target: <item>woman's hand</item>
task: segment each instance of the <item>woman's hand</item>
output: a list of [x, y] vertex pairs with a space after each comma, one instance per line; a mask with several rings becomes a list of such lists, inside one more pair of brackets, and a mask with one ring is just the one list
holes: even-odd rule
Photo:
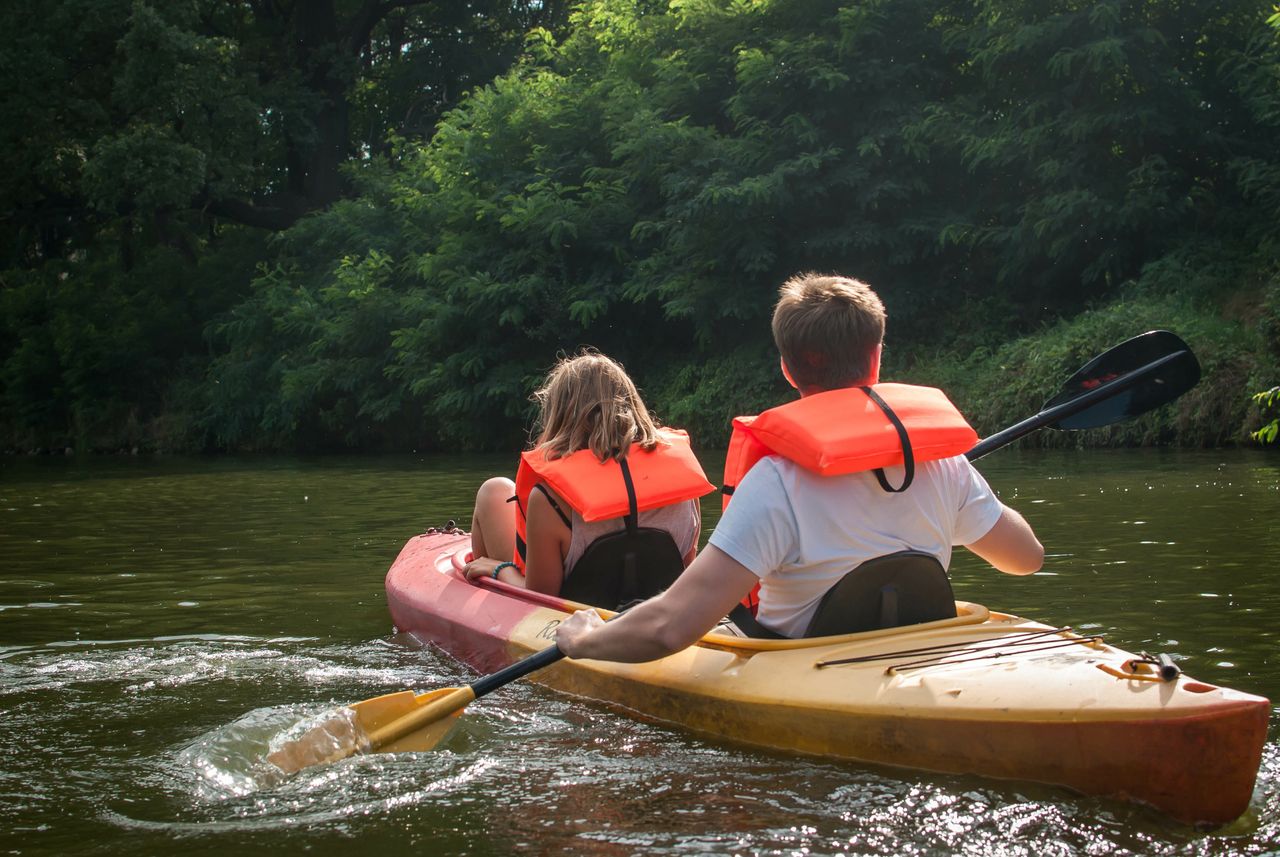
[[471, 581], [483, 577], [488, 577], [513, 586], [520, 587], [525, 587], [524, 576], [512, 561], [501, 561], [486, 557], [480, 557], [472, 560], [464, 566], [463, 570], [467, 580]]
[[464, 566], [464, 574], [469, 581], [480, 577], [492, 577], [494, 570], [500, 565], [500, 560], [487, 557], [480, 557], [472, 560]]
[[579, 610], [559, 625], [556, 631], [556, 643], [568, 658], [582, 657], [582, 641], [597, 629], [603, 626], [604, 622], [594, 610]]

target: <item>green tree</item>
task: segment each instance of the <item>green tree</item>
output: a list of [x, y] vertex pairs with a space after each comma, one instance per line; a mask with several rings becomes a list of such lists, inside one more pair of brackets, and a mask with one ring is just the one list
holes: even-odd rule
[[[585, 0], [570, 13], [553, 3], [365, 4], [341, 0], [170, 6], [65, 0], [45, 11], [5, 10], [11, 32], [34, 29], [36, 58], [0, 62], [15, 110], [31, 110], [32, 121], [6, 125], [12, 177], [0, 179], [4, 210], [19, 214], [5, 275], [4, 399], [25, 427], [66, 418], [101, 389], [128, 399], [123, 385], [61, 383], [83, 355], [125, 354], [121, 370], [142, 360], [127, 313], [146, 305], [180, 331], [151, 373], [143, 415], [177, 396], [217, 445], [507, 446], [521, 440], [530, 409], [526, 395], [558, 353], [593, 344], [624, 360], [661, 412], [714, 443], [732, 416], [785, 397], [770, 350], [767, 319], [778, 282], [799, 270], [838, 270], [872, 281], [886, 298], [892, 320], [886, 373], [900, 377], [944, 363], [997, 360], [1010, 339], [1027, 355], [1077, 316], [1093, 336], [1174, 307], [1180, 319], [1263, 287], [1280, 243], [1280, 43], [1259, 0], [1079, 4], [1060, 0], [679, 0]], [[67, 71], [55, 19], [88, 73], [44, 100], [20, 84], [26, 75], [49, 86]], [[1218, 387], [1262, 377], [1256, 357], [1223, 345]], [[281, 227], [269, 243], [236, 221]], [[58, 390], [57, 408], [33, 399], [41, 387]], [[184, 366], [179, 395], [161, 367]], [[179, 316], [165, 309], [187, 301], [199, 307]], [[59, 319], [79, 333], [56, 341]]]
[[999, 282], [1014, 284], [1032, 300], [1070, 309], [1083, 297], [1103, 296], [1196, 231], [1239, 212], [1240, 185], [1232, 179], [1232, 158], [1274, 152], [1272, 130], [1257, 119], [1233, 75], [1255, 47], [1260, 3], [1028, 3], [1021, 0], [982, 0], [950, 27], [949, 37], [969, 58], [959, 69], [964, 83], [955, 97], [938, 102], [927, 127], [936, 146], [957, 149], [967, 171], [941, 195], [954, 208], [945, 238], [993, 255]]
[[[768, 405], [785, 394], [769, 355], [767, 318], [777, 283], [799, 269], [841, 270], [869, 279], [883, 291], [894, 322], [888, 370], [911, 371], [911, 355], [990, 344], [1119, 293], [1123, 284], [1174, 251], [1214, 259], [1271, 231], [1273, 221], [1254, 222], [1268, 200], [1272, 96], [1263, 81], [1277, 66], [1272, 49], [1257, 42], [1258, 3], [1147, 5], [984, 2], [785, 0], [755, 4], [694, 0], [671, 5], [595, 0], [576, 10], [564, 41], [537, 35], [524, 62], [447, 113], [429, 144], [407, 144], [386, 186], [401, 249], [385, 249], [398, 273], [385, 284], [406, 326], [388, 333], [388, 369], [376, 386], [381, 402], [400, 396], [425, 408], [428, 432], [452, 446], [509, 445], [519, 440], [529, 414], [527, 394], [558, 351], [592, 343], [623, 359], [667, 415], [711, 439], [721, 438], [732, 413]], [[305, 280], [313, 294], [345, 276], [345, 255]], [[1256, 190], [1246, 194], [1237, 158], [1255, 158]], [[320, 373], [315, 388], [336, 389], [338, 379]], [[310, 347], [325, 351], [333, 340], [321, 336]]]
[[563, 4], [518, 0], [437, 4], [391, 0], [294, 0], [229, 4], [205, 0], [164, 5], [138, 0], [58, 0], [45, 4], [7, 4], [0, 12], [0, 80], [5, 119], [0, 122], [0, 216], [7, 226], [0, 254], [0, 299], [7, 311], [0, 323], [0, 423], [13, 442], [105, 444], [105, 426], [144, 423], [197, 391], [206, 356], [203, 330], [212, 318], [248, 296], [251, 273], [271, 252], [259, 230], [282, 230], [356, 192], [355, 174], [392, 155], [390, 139], [431, 133], [441, 114], [469, 88], [487, 82], [516, 57], [529, 26], [563, 22]]

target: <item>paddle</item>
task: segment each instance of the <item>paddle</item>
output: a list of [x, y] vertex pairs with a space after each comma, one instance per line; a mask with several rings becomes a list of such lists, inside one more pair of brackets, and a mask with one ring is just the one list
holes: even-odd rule
[[1069, 378], [1057, 394], [1045, 402], [1039, 413], [981, 441], [965, 455], [971, 462], [1042, 427], [1064, 430], [1077, 430], [1099, 427], [1130, 419], [1172, 401], [1196, 385], [1201, 375], [1199, 363], [1185, 342], [1171, 331], [1155, 330], [1131, 338], [1093, 359]]
[[[1096, 357], [1075, 373], [1036, 415], [981, 441], [965, 455], [973, 461], [1042, 427], [1070, 430], [1098, 427], [1138, 416], [1173, 400], [1194, 386], [1200, 378], [1200, 366], [1187, 344], [1171, 332], [1158, 330], [1138, 335]], [[451, 688], [420, 694], [404, 691], [373, 698], [333, 713], [275, 749], [267, 759], [289, 774], [307, 766], [339, 760], [358, 752], [428, 751], [445, 736], [467, 703], [565, 657], [557, 646], [553, 645], [463, 688]]]
[[455, 719], [469, 703], [530, 673], [548, 666], [564, 657], [558, 646], [553, 645], [461, 688], [449, 688], [421, 694], [403, 691], [369, 699], [331, 713], [318, 723], [309, 726], [303, 734], [287, 741], [267, 756], [268, 760], [288, 774], [306, 767], [340, 760], [356, 753], [430, 750], [449, 732]]

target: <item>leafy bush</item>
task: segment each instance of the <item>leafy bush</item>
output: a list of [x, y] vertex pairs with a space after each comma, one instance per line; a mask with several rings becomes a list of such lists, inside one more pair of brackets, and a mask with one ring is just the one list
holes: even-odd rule
[[[1251, 399], [1259, 406], [1264, 418], [1276, 412], [1280, 403], [1280, 385], [1265, 391], [1254, 394]], [[1259, 429], [1250, 433], [1251, 437], [1256, 441], [1263, 444], [1274, 444], [1280, 436], [1280, 415], [1277, 415]]]

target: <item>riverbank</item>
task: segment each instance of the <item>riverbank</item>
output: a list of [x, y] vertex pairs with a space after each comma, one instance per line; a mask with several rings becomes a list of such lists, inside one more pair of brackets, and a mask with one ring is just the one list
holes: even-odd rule
[[[1189, 448], [1256, 447], [1250, 435], [1270, 417], [1250, 397], [1280, 382], [1280, 276], [1258, 262], [1190, 265], [1172, 257], [1149, 268], [1114, 299], [1018, 335], [999, 302], [959, 308], [944, 333], [936, 316], [912, 314], [911, 293], [882, 289], [891, 320], [882, 377], [943, 388], [984, 437], [1035, 413], [1073, 371], [1117, 343], [1151, 329], [1170, 329], [1187, 341], [1203, 366], [1202, 382], [1175, 403], [1134, 420], [1088, 432], [1037, 432], [1022, 441], [1022, 446], [1094, 448], [1169, 446]], [[0, 451], [8, 455], [117, 455], [249, 452], [294, 453], [500, 451], [521, 446], [534, 413], [527, 395], [542, 377], [534, 371], [521, 378], [499, 407], [488, 397], [474, 404], [476, 419], [468, 417], [468, 402], [478, 384], [459, 378], [452, 394], [460, 404], [442, 413], [439, 399], [413, 395], [413, 384], [389, 390], [387, 416], [362, 412], [341, 398], [326, 409], [313, 402], [287, 419], [289, 388], [255, 390], [259, 420], [228, 437], [217, 428], [226, 416], [211, 416], [221, 382], [211, 365], [188, 367], [189, 377], [177, 378], [159, 411], [148, 417], [142, 403], [103, 401], [95, 408], [72, 411], [60, 425], [21, 424], [12, 414], [0, 414]], [[766, 322], [736, 328], [717, 345], [668, 350], [628, 364], [654, 410], [668, 423], [687, 428], [702, 449], [724, 448], [733, 416], [761, 411], [794, 395], [778, 373]], [[611, 354], [624, 340], [615, 337], [587, 342]], [[510, 368], [498, 363], [492, 371], [510, 375]], [[503, 414], [496, 429], [491, 415]], [[233, 407], [255, 412], [239, 401]]]

